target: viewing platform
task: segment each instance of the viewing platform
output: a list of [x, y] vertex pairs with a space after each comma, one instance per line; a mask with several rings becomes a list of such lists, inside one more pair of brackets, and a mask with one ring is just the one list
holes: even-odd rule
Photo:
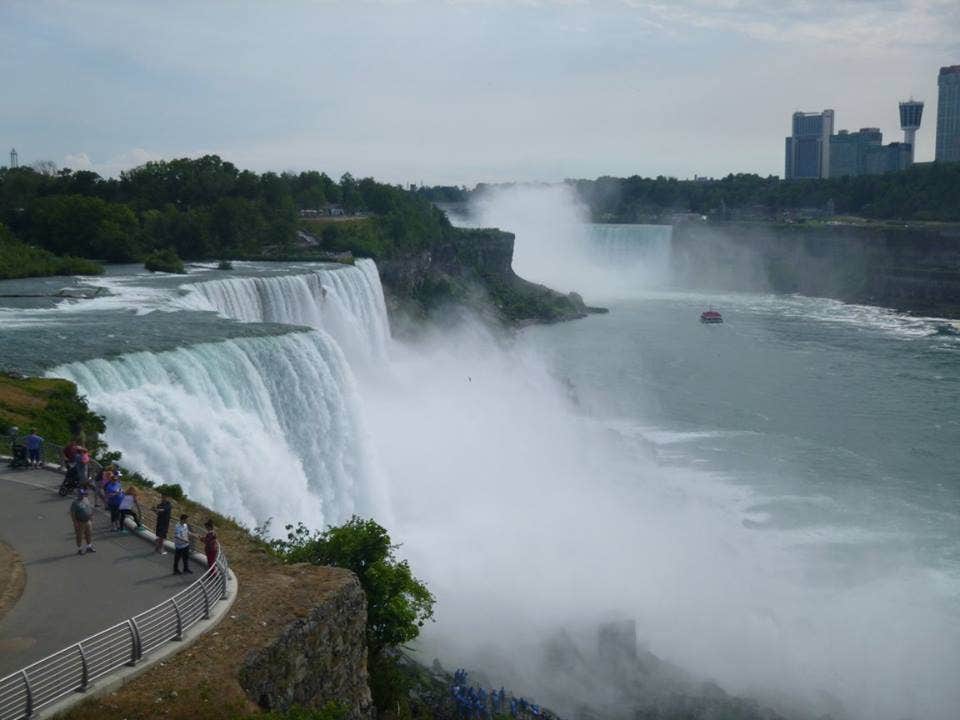
[[204, 561], [194, 560], [193, 574], [173, 574], [173, 552], [161, 556], [140, 532], [111, 532], [108, 511], [101, 508], [94, 512], [93, 553], [78, 554], [69, 510], [72, 496], [60, 497], [57, 492], [63, 474], [50, 469], [11, 469], [0, 457], [0, 542], [14, 550], [19, 571], [11, 573], [8, 553], [0, 571], [4, 585], [17, 576], [23, 577], [23, 593], [0, 606], [0, 719], [15, 719], [53, 712], [89, 694], [82, 691], [107, 688], [114, 679], [121, 679], [184, 646], [171, 640], [186, 639], [187, 629], [197, 623], [200, 633], [218, 621], [230, 604], [216, 602], [226, 596], [227, 566], [222, 554], [209, 572]]

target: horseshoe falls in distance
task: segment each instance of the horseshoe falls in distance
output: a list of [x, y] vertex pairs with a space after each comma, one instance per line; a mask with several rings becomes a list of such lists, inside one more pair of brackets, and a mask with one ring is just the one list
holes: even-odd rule
[[62, 365], [47, 374], [74, 380], [93, 408], [107, 418], [107, 442], [124, 454], [124, 462], [158, 482], [180, 482], [190, 496], [252, 527], [272, 517], [282, 522], [271, 529], [281, 533], [283, 522], [302, 520], [314, 527], [339, 522], [354, 513], [388, 519], [389, 510], [364, 427], [351, 361], [377, 363], [384, 361], [390, 332], [376, 266], [370, 261], [358, 261], [357, 266], [266, 277], [241, 277], [195, 282], [184, 286], [186, 293], [173, 301], [174, 307], [213, 311], [243, 322], [270, 322], [315, 328], [269, 337], [246, 337], [186, 346], [163, 352], [141, 352]]

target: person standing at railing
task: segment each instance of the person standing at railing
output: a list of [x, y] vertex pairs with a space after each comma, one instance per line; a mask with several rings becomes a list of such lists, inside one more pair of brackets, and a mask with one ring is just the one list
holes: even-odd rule
[[120, 510], [120, 505], [123, 499], [123, 492], [119, 481], [113, 476], [109, 483], [104, 486], [104, 493], [107, 507], [110, 511], [111, 526], [111, 530], [118, 531], [122, 530]]
[[28, 461], [31, 467], [41, 467], [41, 450], [44, 438], [38, 435], [35, 429], [31, 429], [30, 434], [24, 439], [24, 443], [27, 449], [28, 455]]
[[206, 532], [202, 539], [208, 568], [214, 568], [219, 551], [219, 544], [212, 519], [208, 519], [205, 524]]
[[69, 514], [73, 522], [75, 533], [77, 549], [77, 554], [82, 555], [86, 552], [97, 552], [92, 544], [92, 529], [93, 509], [88, 502], [86, 490], [78, 489], [76, 497], [69, 508]]
[[125, 517], [131, 517], [134, 521], [138, 529], [143, 527], [140, 519], [142, 515], [142, 511], [138, 501], [137, 490], [135, 486], [129, 486], [122, 496], [118, 507], [119, 513], [119, 525], [121, 532], [125, 529]]
[[188, 517], [185, 513], [180, 516], [180, 522], [175, 526], [174, 537], [174, 545], [175, 549], [173, 574], [181, 574], [179, 567], [182, 559], [183, 569], [182, 573], [193, 574], [189, 568], [190, 548], [190, 534], [189, 527], [187, 523]]
[[156, 515], [156, 531], [155, 552], [164, 555], [168, 554], [164, 548], [164, 542], [167, 537], [172, 511], [172, 506], [170, 500], [166, 495], [162, 495], [159, 504], [153, 508]]

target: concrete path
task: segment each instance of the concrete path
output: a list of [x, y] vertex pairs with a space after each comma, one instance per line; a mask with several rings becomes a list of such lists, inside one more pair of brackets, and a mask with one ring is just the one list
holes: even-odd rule
[[26, 584], [22, 597], [0, 622], [0, 677], [140, 612], [168, 598], [197, 578], [205, 567], [194, 563], [195, 575], [172, 575], [173, 554], [158, 556], [147, 542], [129, 533], [119, 534], [109, 532], [109, 514], [99, 509], [94, 516], [94, 554], [77, 556], [72, 522], [68, 516], [70, 498], [60, 498], [56, 492], [63, 474], [44, 470], [8, 470], [5, 461], [0, 461], [0, 539], [20, 553], [26, 573]]

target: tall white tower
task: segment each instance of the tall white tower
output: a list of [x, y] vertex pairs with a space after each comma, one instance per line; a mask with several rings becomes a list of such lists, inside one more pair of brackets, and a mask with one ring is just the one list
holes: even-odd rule
[[15, 149], [11, 149], [10, 154], [10, 168], [18, 168], [18, 154]]
[[914, 158], [915, 146], [915, 135], [921, 124], [921, 120], [924, 104], [922, 101], [916, 101], [912, 100], [899, 102], [899, 110], [901, 127], [904, 132], [904, 142], [911, 146], [910, 155], [910, 163], [912, 164]]

